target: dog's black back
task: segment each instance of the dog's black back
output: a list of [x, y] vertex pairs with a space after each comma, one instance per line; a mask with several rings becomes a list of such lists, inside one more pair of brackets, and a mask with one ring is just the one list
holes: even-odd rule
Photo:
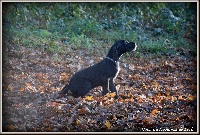
[[114, 79], [117, 75], [119, 70], [117, 62], [121, 55], [127, 52], [128, 52], [132, 51], [136, 49], [136, 44], [131, 42], [130, 43], [124, 40], [119, 40], [112, 46], [108, 53], [107, 57], [98, 63], [92, 66], [82, 70], [74, 74], [70, 80], [69, 85], [67, 85], [58, 93], [63, 94], [65, 94], [69, 90], [73, 93], [74, 97], [84, 96], [85, 95], [92, 89], [98, 86], [102, 86], [103, 88], [103, 95], [105, 95], [109, 90], [112, 92], [116, 92], [116, 98], [118, 95], [118, 93], [114, 85], [113, 81]]

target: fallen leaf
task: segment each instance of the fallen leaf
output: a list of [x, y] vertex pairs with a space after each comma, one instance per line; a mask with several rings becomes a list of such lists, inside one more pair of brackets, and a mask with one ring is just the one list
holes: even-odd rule
[[22, 92], [26, 89], [23, 87], [21, 87], [20, 90]]
[[153, 114], [155, 117], [157, 115], [158, 111], [159, 110], [155, 109], [150, 113]]
[[50, 106], [54, 107], [59, 105], [59, 103], [52, 101], [51, 103], [50, 101]]
[[64, 72], [62, 73], [61, 74], [59, 80], [60, 81], [64, 81], [65, 83], [68, 79], [70, 75]]
[[47, 128], [45, 128], [46, 133], [47, 132], [51, 132], [53, 130], [49, 127]]
[[75, 120], [75, 125], [81, 124], [80, 123], [80, 121], [79, 120]]
[[137, 80], [137, 76], [136, 75], [132, 75], [132, 79], [135, 80]]
[[196, 97], [192, 95], [189, 95], [188, 98], [190, 101], [194, 100]]
[[13, 87], [9, 85], [8, 85], [7, 89], [10, 91], [13, 91]]
[[145, 127], [153, 127], [155, 124], [155, 120], [154, 122], [153, 118], [149, 117], [147, 117], [142, 120], [142, 121]]
[[30, 83], [26, 83], [26, 87], [31, 87], [31, 84]]
[[86, 101], [93, 101], [94, 100], [92, 96], [87, 96], [85, 97]]
[[79, 114], [85, 114], [89, 113], [89, 109], [85, 107], [86, 108], [82, 108], [79, 110]]
[[174, 102], [175, 100], [174, 96], [171, 96], [171, 101]]
[[190, 81], [192, 81], [192, 79], [187, 77], [186, 79], [185, 77], [185, 80]]
[[160, 85], [156, 82], [153, 82], [151, 83], [157, 87]]
[[114, 93], [108, 93], [104, 96], [106, 97], [113, 98], [116, 96], [116, 92], [112, 92]]
[[107, 121], [106, 120], [105, 125], [108, 129], [111, 129], [111, 125], [109, 121]]
[[170, 96], [170, 92], [168, 91], [164, 93], [168, 96]]
[[180, 97], [179, 95], [178, 100], [186, 100], [181, 96]]
[[67, 76], [67, 73], [63, 72], [62, 74], [61, 72], [61, 76]]
[[42, 90], [44, 89], [44, 86], [39, 85], [39, 89]]

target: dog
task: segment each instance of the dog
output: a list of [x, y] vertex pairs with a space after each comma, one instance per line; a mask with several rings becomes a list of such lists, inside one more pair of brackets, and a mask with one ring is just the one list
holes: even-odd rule
[[128, 52], [135, 51], [137, 47], [136, 43], [132, 42], [129, 42], [125, 40], [120, 40], [115, 42], [108, 52], [107, 56], [101, 61], [98, 63], [92, 66], [82, 70], [74, 74], [70, 80], [69, 84], [64, 87], [58, 94], [62, 95], [67, 93], [69, 89], [71, 91], [73, 96], [76, 98], [85, 96], [90, 90], [98, 86], [102, 86], [103, 89], [102, 94], [103, 95], [107, 94], [109, 91], [114, 92], [115, 92], [115, 98], [118, 98], [118, 91], [117, 91], [113, 82], [119, 71], [118, 61], [120, 57], [121, 56], [125, 53]]

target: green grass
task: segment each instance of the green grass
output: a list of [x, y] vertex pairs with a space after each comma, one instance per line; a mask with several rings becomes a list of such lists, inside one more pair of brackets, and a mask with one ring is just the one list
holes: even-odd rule
[[[109, 8], [109, 5], [106, 9], [105, 8], [106, 12], [100, 10], [104, 5], [98, 5], [94, 12], [88, 8], [89, 4], [87, 5], [72, 4], [63, 6], [57, 3], [57, 4], [48, 5], [52, 8], [46, 8], [49, 6], [40, 5], [40, 6], [32, 4], [18, 4], [17, 13], [13, 8], [15, 9], [15, 6], [10, 6], [10, 10], [7, 11], [6, 19], [13, 23], [6, 23], [3, 28], [7, 33], [5, 33], [7, 39], [12, 37], [12, 41], [18, 46], [24, 46], [34, 48], [40, 48], [50, 52], [51, 53], [64, 53], [63, 44], [61, 41], [61, 38], [67, 38], [68, 46], [70, 47], [72, 45], [77, 49], [84, 49], [89, 52], [95, 47], [101, 48], [102, 45], [107, 44], [106, 49], [110, 47], [115, 41], [123, 39], [134, 42], [136, 42], [138, 46], [137, 51], [141, 53], [164, 54], [177, 54], [175, 48], [179, 48], [190, 49], [196, 54], [197, 49], [191, 45], [192, 43], [187, 41], [189, 40], [182, 37], [185, 31], [180, 24], [176, 28], [179, 33], [169, 32], [167, 34], [166, 30], [163, 30], [165, 34], [156, 35], [156, 36], [152, 34], [152, 31], [148, 30], [144, 30], [144, 26], [137, 26], [134, 21], [137, 20], [142, 23], [143, 18], [148, 20], [150, 18], [156, 22], [163, 19], [160, 15], [157, 21], [156, 17], [158, 12], [156, 12], [150, 16], [147, 14], [140, 16], [142, 20], [136, 19], [139, 18], [136, 13], [137, 10], [129, 7], [131, 5], [115, 5], [116, 7]], [[73, 15], [67, 15], [66, 6], [69, 8], [74, 6]], [[168, 38], [171, 43], [168, 47], [162, 43]], [[156, 27], [161, 27], [165, 28], [165, 25], [160, 22], [162, 25]], [[167, 23], [166, 27], [170, 27], [172, 23]], [[57, 6], [60, 10], [55, 10]], [[158, 9], [153, 9], [160, 11], [159, 7]], [[189, 23], [193, 25], [193, 21]], [[132, 17], [133, 14], [136, 17]], [[143, 4], [140, 5], [143, 7]]]
[[[94, 34], [94, 36], [88, 36], [83, 33], [79, 35], [75, 35], [74, 33], [70, 34], [66, 34], [68, 37], [67, 41], [69, 45], [74, 45], [76, 49], [77, 49], [85, 48], [89, 53], [90, 48], [94, 48], [96, 46], [100, 46], [106, 43], [108, 44], [108, 48], [117, 40], [124, 39], [130, 41], [136, 42], [138, 46], [137, 50], [140, 52], [158, 54], [164, 54], [168, 53], [170, 54], [174, 54], [176, 53], [174, 49], [178, 47], [182, 47], [186, 49], [190, 49], [195, 52], [196, 52], [196, 48], [191, 48], [191, 46], [186, 39], [182, 38], [176, 40], [172, 37], [168, 36], [168, 40], [169, 38], [171, 44], [166, 46], [164, 42], [167, 37], [159, 36], [154, 40], [151, 39], [151, 35], [150, 38], [143, 40], [138, 40], [139, 34], [137, 31], [131, 31], [125, 32], [123, 31], [121, 32], [117, 30], [109, 31], [105, 31], [101, 30], [103, 31], [98, 32], [99, 37]], [[44, 48], [51, 53], [64, 53], [62, 44], [60, 39], [66, 36], [60, 35], [58, 31], [53, 33], [47, 30], [45, 30], [41, 29], [32, 31], [28, 28], [20, 30], [19, 30], [13, 30], [13, 34], [16, 36], [13, 39], [15, 43], [17, 43], [18, 46], [22, 45], [23, 46], [27, 46], [32, 48], [36, 48], [38, 47], [44, 49]]]

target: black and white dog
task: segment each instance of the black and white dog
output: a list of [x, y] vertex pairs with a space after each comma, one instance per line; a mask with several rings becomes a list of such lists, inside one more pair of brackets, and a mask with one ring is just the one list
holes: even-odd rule
[[70, 90], [73, 94], [73, 96], [77, 98], [77, 97], [86, 95], [90, 90], [98, 86], [102, 86], [103, 90], [102, 94], [104, 95], [108, 93], [109, 91], [113, 92], [117, 92], [115, 98], [119, 97], [118, 96], [118, 92], [115, 87], [113, 81], [117, 75], [119, 70], [118, 66], [118, 62], [117, 62], [121, 55], [127, 52], [135, 51], [137, 47], [136, 43], [125, 41], [127, 40], [119, 40], [112, 46], [107, 55], [103, 60], [96, 64], [92, 66], [82, 70], [74, 74], [70, 80], [69, 85], [66, 85], [59, 93], [60, 95], [65, 94]]

